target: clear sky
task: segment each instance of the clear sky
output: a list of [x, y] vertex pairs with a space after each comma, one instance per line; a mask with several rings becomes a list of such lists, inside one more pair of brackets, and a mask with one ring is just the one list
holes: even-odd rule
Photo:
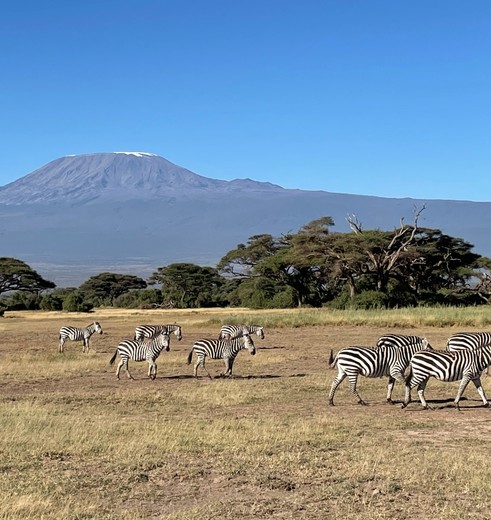
[[223, 0], [20, 0], [3, 2], [0, 23], [0, 187], [63, 155], [113, 151], [143, 151], [157, 154], [200, 175], [218, 179], [250, 178], [290, 188], [393, 197], [491, 201], [491, 2], [450, 0]]

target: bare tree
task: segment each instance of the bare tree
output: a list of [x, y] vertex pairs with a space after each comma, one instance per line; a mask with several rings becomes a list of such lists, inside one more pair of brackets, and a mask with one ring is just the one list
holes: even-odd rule
[[424, 204], [420, 209], [414, 208], [414, 220], [413, 225], [408, 225], [404, 224], [404, 218], [401, 218], [399, 228], [395, 228], [391, 238], [388, 242], [375, 238], [381, 238], [382, 234], [387, 238], [387, 233], [378, 232], [379, 237], [376, 237], [373, 231], [367, 232], [363, 230], [361, 223], [355, 215], [348, 215], [347, 220], [350, 227], [353, 232], [366, 240], [362, 241], [365, 253], [369, 261], [367, 268], [367, 274], [372, 272], [376, 277], [378, 290], [385, 292], [391, 272], [398, 266], [402, 257], [407, 255], [410, 246], [414, 244], [416, 235], [418, 231], [418, 221], [421, 214], [425, 208]]

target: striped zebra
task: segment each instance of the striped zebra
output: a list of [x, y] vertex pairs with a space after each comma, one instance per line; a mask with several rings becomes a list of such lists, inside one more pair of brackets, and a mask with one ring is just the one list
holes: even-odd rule
[[407, 335], [389, 334], [380, 337], [377, 342], [376, 347], [379, 348], [385, 346], [398, 348], [404, 346], [420, 342], [425, 338], [413, 335]]
[[218, 338], [219, 339], [230, 339], [239, 337], [245, 334], [250, 334], [248, 335], [256, 334], [260, 339], [264, 339], [264, 329], [262, 326], [246, 325], [222, 325]]
[[59, 334], [59, 352], [63, 353], [64, 342], [68, 339], [72, 341], [83, 341], [83, 352], [89, 352], [89, 341], [91, 336], [96, 332], [103, 335], [103, 331], [99, 322], [95, 321], [88, 326], [84, 328], [79, 328], [71, 326], [61, 326]]
[[[452, 352], [464, 350], [473, 350], [482, 346], [491, 345], [491, 333], [485, 332], [461, 332], [452, 335], [447, 341], [446, 350]], [[486, 375], [489, 375], [489, 366], [486, 369]]]
[[430, 408], [425, 399], [424, 392], [429, 378], [433, 377], [441, 381], [450, 382], [461, 380], [454, 404], [459, 411], [459, 401], [469, 382], [473, 382], [485, 406], [489, 407], [489, 403], [482, 387], [480, 376], [483, 370], [491, 364], [491, 346], [487, 345], [473, 350], [464, 350], [453, 352], [443, 351], [421, 352], [415, 353], [410, 362], [410, 373], [406, 379], [405, 396], [402, 408], [406, 407], [411, 401], [411, 390], [416, 386], [421, 403], [424, 409]]
[[395, 380], [405, 384], [404, 371], [408, 366], [412, 355], [421, 350], [433, 350], [427, 339], [423, 338], [416, 342], [395, 348], [384, 346], [377, 348], [358, 346], [347, 347], [340, 350], [333, 360], [331, 350], [330, 363], [331, 369], [338, 365], [338, 373], [332, 384], [327, 403], [333, 407], [335, 393], [340, 383], [348, 376], [350, 390], [357, 399], [359, 404], [366, 405], [356, 389], [358, 375], [372, 378], [388, 376], [387, 402], [394, 404], [391, 398]]
[[232, 370], [234, 361], [238, 353], [245, 348], [253, 355], [255, 355], [255, 347], [252, 339], [249, 334], [245, 333], [242, 336], [230, 339], [202, 339], [195, 342], [188, 356], [187, 361], [188, 365], [191, 364], [193, 353], [196, 352], [197, 361], [194, 367], [194, 377], [197, 377], [197, 371], [200, 364], [206, 372], [209, 378], [212, 379], [205, 365], [205, 358], [208, 357], [211, 359], [222, 359], [225, 361], [226, 371], [223, 375], [228, 376], [232, 376]]
[[148, 377], [154, 380], [157, 374], [157, 367], [156, 360], [159, 356], [162, 350], [169, 351], [170, 347], [170, 336], [166, 331], [162, 331], [150, 339], [138, 340], [134, 340], [128, 339], [124, 340], [119, 343], [113, 356], [109, 361], [112, 366], [119, 352], [121, 359], [118, 365], [116, 373], [117, 379], [120, 379], [119, 375], [123, 366], [129, 379], [134, 379], [128, 369], [128, 362], [130, 359], [137, 362], [145, 361], [149, 362]]
[[169, 336], [172, 332], [177, 338], [181, 342], [182, 336], [181, 326], [174, 324], [169, 325], [140, 325], [135, 328], [135, 332], [134, 339], [138, 340], [146, 338], [150, 338], [154, 336], [162, 331], [166, 331]]

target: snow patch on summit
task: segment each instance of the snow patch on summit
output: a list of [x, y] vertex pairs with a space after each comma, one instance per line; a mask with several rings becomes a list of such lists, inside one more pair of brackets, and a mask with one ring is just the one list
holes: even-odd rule
[[133, 155], [137, 157], [155, 157], [158, 155], [154, 154], [145, 152], [112, 152], [116, 154]]

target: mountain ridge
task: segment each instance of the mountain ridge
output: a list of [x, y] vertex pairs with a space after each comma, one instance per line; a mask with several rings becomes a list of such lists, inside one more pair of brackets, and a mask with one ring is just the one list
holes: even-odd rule
[[470, 242], [478, 254], [491, 257], [491, 240], [487, 224], [491, 218], [491, 203], [466, 201], [426, 200], [407, 197], [392, 199], [382, 197], [287, 189], [273, 184], [246, 179], [227, 181], [206, 178], [173, 164], [161, 157], [142, 152], [108, 153], [61, 157], [0, 189], [0, 233], [1, 255], [15, 257], [26, 261], [47, 278], [62, 286], [76, 286], [95, 274], [105, 271], [119, 272], [147, 277], [160, 266], [176, 262], [188, 262], [203, 265], [214, 265], [229, 251], [253, 235], [265, 233], [275, 236], [296, 231], [312, 220], [324, 216], [331, 216], [335, 223], [332, 231], [349, 232], [346, 216], [356, 214], [365, 229], [392, 229], [400, 224], [401, 217], [407, 223], [413, 222], [415, 208], [426, 206], [418, 221], [421, 226], [439, 229], [444, 233]]
[[203, 190], [213, 190], [219, 193], [241, 190], [247, 188], [261, 191], [284, 190], [279, 186], [269, 183], [262, 183], [248, 179], [237, 179], [230, 181], [213, 179], [202, 176], [174, 164], [162, 157], [144, 152], [105, 152], [100, 153], [65, 156], [52, 161], [23, 177], [0, 188], [0, 203], [11, 205], [41, 203], [64, 202], [67, 198], [72, 203], [78, 200], [92, 200], [104, 198], [123, 200], [137, 198], [149, 200], [170, 194], [173, 196], [184, 195], [184, 188], [188, 196], [199, 196]]

